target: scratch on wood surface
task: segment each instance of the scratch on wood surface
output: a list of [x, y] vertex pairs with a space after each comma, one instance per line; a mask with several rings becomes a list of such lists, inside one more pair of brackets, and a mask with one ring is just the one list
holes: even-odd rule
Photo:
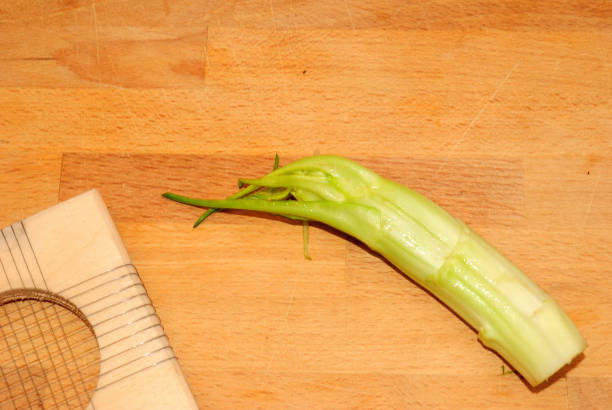
[[123, 91], [123, 87], [119, 87], [120, 90], [118, 94], [119, 94], [129, 114], [127, 117], [131, 123], [132, 127], [136, 136], [137, 134], [138, 136], [139, 128], [134, 118], [136, 117], [136, 116], [135, 112], [131, 109], [131, 105], [130, 104], [126, 98]]
[[204, 37], [203, 50], [203, 54], [206, 70], [208, 71], [210, 67], [210, 64], [208, 56], [208, 30], [209, 30], [208, 26], [206, 26], [204, 34], [205, 38]]
[[593, 184], [591, 191], [590, 199], [586, 209], [585, 212], [582, 224], [583, 227], [585, 227], [592, 209], [593, 202], [597, 192], [601, 177], [601, 172], [598, 172], [597, 178], [596, 178], [594, 183]]
[[[227, 45], [230, 52], [233, 60], [239, 72], [242, 79], [245, 84], [247, 83], [247, 77], [244, 72], [242, 65], [238, 58], [235, 48], [232, 41], [228, 41]], [[244, 41], [244, 35], [245, 31], [240, 20], [238, 20], [238, 24], [239, 28], [238, 35], [240, 38], [240, 42], [243, 43]], [[222, 27], [222, 21], [219, 15], [215, 15], [216, 20], [216, 24], [218, 27]], [[248, 91], [251, 96], [253, 93], [252, 87], [248, 87]], [[234, 8], [232, 13], [235, 13], [235, 3], [233, 3]], [[208, 29], [207, 31], [207, 44], [208, 42]]]
[[348, 3], [348, 0], [344, 0], [345, 7], [348, 14], [352, 30], [355, 30], [355, 27], [352, 14]]
[[[296, 271], [293, 276], [291, 293], [290, 298], [289, 305], [285, 313], [284, 320], [285, 325], [288, 325], [288, 319], [292, 309], [295, 303], [295, 297], [297, 286], [297, 280], [298, 272]], [[275, 359], [277, 355], [278, 350], [275, 350], [270, 356], [265, 369], [264, 374], [264, 379], [262, 383], [265, 383], [265, 380], [269, 374], [271, 366]]]
[[[405, 7], [407, 3], [408, 2], [401, 2], [397, 9], [395, 11], [391, 16], [392, 19], [396, 17]], [[426, 7], [425, 8], [426, 10]]]
[[13, 57], [3, 58], [5, 57], [0, 58], [0, 61], [53, 61], [57, 60], [53, 57], [42, 57], [33, 56], [29, 57]]
[[[298, 57], [303, 56], [308, 54], [304, 52], [304, 43], [301, 41], [289, 41], [288, 44], [292, 55]], [[295, 18], [296, 12], [294, 9], [294, 4], [293, 0], [290, 0], [290, 11], [292, 16], [291, 21], [293, 28], [294, 33], [298, 32], [299, 28]], [[296, 49], [299, 49], [299, 52], [296, 52]], [[293, 46], [298, 46], [296, 47]]]
[[[283, 69], [285, 65], [280, 46], [279, 42], [276, 42], [276, 50], [280, 64], [280, 69], [278, 70], [282, 79], [283, 87], [286, 96], [289, 96], [289, 91], [288, 82], [285, 74]], [[275, 32], [279, 33], [279, 36], [282, 36], [279, 29], [273, 5], [271, 0], [268, 0], [271, 15], [274, 22], [274, 28]]]
[[100, 55], [100, 49], [99, 32], [99, 28], [96, 10], [96, 5], [95, 0], [92, 4], [92, 11], [94, 27], [95, 40], [96, 50], [96, 63], [97, 67], [98, 83], [101, 84], [101, 78]]
[[471, 129], [475, 124], [478, 120], [481, 115], [486, 109], [491, 102], [495, 99], [498, 93], [507, 81], [518, 66], [520, 62], [517, 62], [507, 73], [498, 85], [492, 94], [485, 102], [481, 109], [477, 112], [462, 134], [451, 148], [447, 153], [444, 159], [437, 170], [435, 176], [439, 173], [447, 163], [448, 159], [459, 145], [465, 138]]
[[391, 386], [395, 392], [396, 392], [406, 406], [410, 406], [410, 401], [409, 397], [405, 392], [401, 385], [400, 386], [399, 378], [393, 377], [391, 379], [390, 377]]
[[38, 20], [39, 21], [47, 20], [57, 18], [69, 13], [75, 14], [74, 13], [82, 10], [86, 10], [87, 7], [89, 7], [89, 4], [85, 4], [78, 6], [74, 7], [66, 8], [53, 12], [34, 15], [23, 18], [9, 19], [0, 19], [0, 24], [7, 24], [26, 23]]
[[565, 375], [564, 379], [565, 383], [565, 388], [566, 400], [568, 407], [569, 409], [570, 407], [570, 398], [569, 385], [569, 381], [567, 377]]
[[612, 101], [612, 75], [612, 65], [608, 64], [605, 64], [606, 70], [607, 73], [608, 71], [608, 75], [604, 76], [607, 78], [607, 88], [606, 86], [608, 93], [609, 101]]
[[315, 387], [320, 387], [325, 389], [326, 390], [331, 390], [337, 392], [347, 393], [354, 394], [355, 390], [349, 387], [343, 387], [342, 383], [325, 383], [310, 381], [306, 381], [304, 384]]

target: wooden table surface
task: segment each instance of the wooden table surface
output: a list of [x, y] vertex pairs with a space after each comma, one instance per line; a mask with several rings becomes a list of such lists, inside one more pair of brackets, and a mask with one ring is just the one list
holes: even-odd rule
[[[177, 1], [93, 0], [31, 1], [5, 0], [0, 9], [0, 227], [89, 189], [99, 188], [157, 309], [197, 401], [202, 408], [560, 408], [606, 408], [612, 400], [612, 275], [610, 248], [612, 229], [612, 4], [607, 1], [498, 1], [375, 2], [341, 1]], [[195, 231], [190, 227], [200, 210], [165, 201], [159, 194], [167, 190], [198, 196], [223, 197], [235, 191], [237, 178], [259, 176], [271, 169], [275, 152], [283, 163], [315, 153], [334, 153], [358, 160], [382, 174], [426, 194], [487, 238], [559, 301], [586, 337], [589, 347], [579, 361], [541, 388], [532, 390], [514, 374], [502, 375], [503, 360], [476, 341], [476, 334], [451, 312], [364, 247], [333, 230], [314, 224], [310, 231], [311, 261], [302, 257], [302, 227], [279, 219], [238, 212], [217, 214]]]

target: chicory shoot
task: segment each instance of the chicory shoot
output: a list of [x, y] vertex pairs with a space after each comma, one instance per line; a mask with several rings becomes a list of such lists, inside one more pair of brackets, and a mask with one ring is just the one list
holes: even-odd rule
[[272, 173], [257, 179], [240, 179], [242, 191], [222, 200], [196, 199], [165, 192], [164, 197], [181, 203], [210, 209], [197, 221], [196, 226], [216, 209], [236, 209], [266, 212], [304, 221], [319, 221], [353, 236], [381, 255], [451, 308], [476, 330], [483, 344], [497, 352], [533, 386], [541, 384], [586, 349], [586, 342], [572, 321], [550, 295], [544, 291], [504, 256], [465, 224], [419, 193], [383, 177], [349, 159], [337, 156], [314, 155], [277, 169], [278, 159]]

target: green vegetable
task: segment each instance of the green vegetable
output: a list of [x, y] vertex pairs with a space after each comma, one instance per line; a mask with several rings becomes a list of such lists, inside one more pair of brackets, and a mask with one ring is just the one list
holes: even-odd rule
[[302, 159], [273, 171], [260, 179], [242, 179], [241, 183], [249, 186], [226, 200], [193, 199], [167, 192], [164, 197], [186, 204], [209, 208], [252, 210], [287, 216], [294, 219], [319, 221], [355, 237], [380, 254], [450, 307], [476, 329], [483, 344], [496, 351], [534, 386], [544, 381], [582, 352], [586, 346], [585, 341], [571, 320], [554, 300], [500, 253], [461, 221], [454, 218], [434, 203], [416, 192], [382, 177], [350, 160], [335, 156], [315, 156]]

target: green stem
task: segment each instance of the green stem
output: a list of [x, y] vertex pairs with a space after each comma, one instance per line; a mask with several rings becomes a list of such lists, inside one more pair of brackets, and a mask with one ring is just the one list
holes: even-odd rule
[[[497, 351], [534, 386], [544, 381], [585, 349], [586, 342], [570, 319], [554, 300], [500, 253], [465, 225], [430, 200], [414, 191], [383, 178], [347, 159], [333, 156], [316, 156], [296, 161], [259, 179], [241, 180], [252, 185], [226, 200], [195, 199], [171, 193], [163, 194], [166, 198], [189, 205], [214, 209], [239, 209], [265, 212], [303, 221], [304, 255], [309, 258], [307, 221], [316, 220], [353, 236], [381, 255], [459, 314], [476, 330], [483, 344]], [[261, 187], [262, 193], [243, 198]]]
[[[249, 185], [238, 192], [228, 197], [228, 199], [238, 199], [248, 195], [256, 191], [260, 187], [253, 185]], [[210, 208], [201, 215], [198, 220], [194, 223], [193, 228], [195, 228], [201, 224], [206, 218], [216, 212], [221, 210], [221, 208]]]
[[311, 260], [311, 258], [309, 248], [309, 223], [306, 219], [304, 222], [303, 220], [303, 247], [304, 257], [309, 260]]

